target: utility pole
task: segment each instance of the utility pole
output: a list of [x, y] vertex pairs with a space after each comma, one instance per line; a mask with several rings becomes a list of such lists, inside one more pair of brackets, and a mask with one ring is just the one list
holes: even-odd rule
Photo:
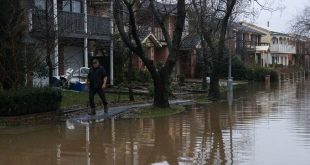
[[229, 59], [228, 74], [227, 87], [227, 91], [230, 92], [233, 90], [233, 80], [231, 74], [232, 70], [231, 72], [232, 68], [232, 63], [231, 65], [232, 61], [231, 55], [229, 52]]
[[87, 10], [87, 0], [84, 0], [84, 31], [86, 35], [86, 37], [84, 39], [84, 65], [85, 67], [89, 67], [88, 64], [88, 40], [87, 36], [88, 32], [88, 25]]
[[59, 54], [58, 50], [59, 48], [58, 43], [59, 45], [58, 40], [58, 15], [57, 0], [53, 0], [53, 11], [54, 27], [55, 34], [54, 37], [55, 35], [54, 46], [54, 52], [55, 60], [54, 58], [55, 66], [55, 74], [53, 75], [58, 76], [59, 74], [59, 61], [58, 52]]
[[114, 85], [114, 66], [113, 62], [114, 62], [113, 56], [114, 58], [113, 52], [114, 48], [113, 37], [114, 29], [113, 25], [114, 27], [113, 18], [113, 0], [111, 0], [111, 5], [110, 9], [111, 7], [110, 11], [111, 11], [110, 15], [111, 19], [110, 17], [111, 21], [110, 22], [111, 33], [111, 37], [110, 50], [110, 85]]

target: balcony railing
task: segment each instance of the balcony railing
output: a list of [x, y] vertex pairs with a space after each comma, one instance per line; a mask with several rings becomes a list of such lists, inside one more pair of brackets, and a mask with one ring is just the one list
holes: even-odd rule
[[261, 50], [259, 49], [263, 46], [270, 46], [270, 44], [268, 43], [264, 43], [260, 42], [258, 43], [255, 41], [248, 41], [240, 40], [242, 41], [238, 41], [237, 44], [237, 50], [242, 51], [240, 50], [250, 51], [254, 51]]
[[271, 52], [280, 53], [285, 53], [296, 54], [296, 47], [295, 45], [281, 44], [271, 44], [270, 49]]
[[257, 43], [252, 41], [239, 40], [241, 41], [237, 41], [237, 49], [239, 50], [254, 51], [255, 51]]
[[[111, 18], [105, 17], [94, 16], [88, 15], [87, 20], [87, 28], [88, 34], [85, 34], [84, 23], [84, 14], [59, 11], [58, 14], [57, 18], [58, 22], [58, 26], [57, 27], [59, 36], [67, 36], [68, 34], [81, 35], [89, 35], [89, 36], [93, 35], [102, 36], [111, 35], [111, 23], [110, 25]], [[31, 9], [29, 16], [30, 26], [30, 30], [34, 32], [43, 32], [47, 30], [53, 31], [55, 30], [54, 21], [54, 15], [49, 13], [48, 18], [49, 22], [47, 22], [45, 10], [39, 10], [33, 9], [32, 11]]]
[[268, 43], [257, 43], [256, 46], [270, 46], [270, 44]]

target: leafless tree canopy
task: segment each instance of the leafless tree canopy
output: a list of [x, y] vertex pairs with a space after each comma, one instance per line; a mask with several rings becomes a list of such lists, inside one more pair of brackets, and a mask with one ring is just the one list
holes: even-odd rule
[[[166, 107], [170, 106], [168, 100], [169, 94], [170, 78], [174, 67], [178, 58], [178, 52], [180, 47], [183, 31], [186, 13], [185, 6], [185, 0], [180, 0], [175, 3], [160, 3], [154, 0], [122, 0], [120, 1], [116, 0], [114, 4], [114, 19], [119, 33], [123, 41], [132, 52], [139, 57], [150, 73], [153, 79], [154, 85], [154, 106]], [[146, 53], [140, 37], [142, 36], [143, 30], [146, 30], [150, 27], [155, 27], [161, 31], [164, 42], [166, 42], [168, 48], [169, 54], [165, 63], [162, 67], [159, 68], [155, 66], [153, 62]], [[173, 16], [175, 21], [172, 34], [169, 34], [169, 30], [167, 27], [168, 21], [167, 23], [168, 16]]]
[[310, 5], [303, 10], [303, 12], [296, 16], [297, 17], [293, 20], [292, 29], [295, 34], [307, 37], [310, 37]]

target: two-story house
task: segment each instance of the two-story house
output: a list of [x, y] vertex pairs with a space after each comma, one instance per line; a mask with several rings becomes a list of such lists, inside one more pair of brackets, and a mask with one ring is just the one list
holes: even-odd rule
[[[46, 43], [50, 43], [53, 48], [52, 51], [52, 59], [54, 67], [54, 75], [56, 76], [64, 74], [65, 70], [69, 68], [76, 70], [82, 67], [89, 67], [90, 58], [96, 56], [104, 65], [106, 70], [109, 72], [111, 83], [113, 83], [113, 55], [111, 38], [113, 25], [111, 11], [111, 0], [24, 0], [20, 2], [24, 8], [28, 11], [27, 21], [29, 22], [28, 31], [28, 37], [33, 39], [36, 43], [36, 45], [43, 45], [36, 50], [43, 55], [47, 54]], [[49, 42], [46, 42], [46, 40], [53, 40]]]
[[241, 57], [245, 64], [252, 66], [256, 65], [257, 66], [268, 66], [267, 60], [270, 55], [269, 48], [269, 43], [264, 43], [262, 42], [262, 38], [265, 34], [254, 29], [250, 28], [246, 26], [241, 22], [236, 22], [238, 23], [232, 23], [228, 33], [229, 33], [228, 38], [228, 47], [231, 53], [232, 53]]
[[265, 28], [260, 27], [250, 23], [243, 22], [244, 25], [252, 29], [254, 29], [260, 32], [265, 34], [264, 36], [263, 34], [261, 41], [264, 43], [269, 43], [270, 47], [270, 56], [266, 58], [265, 58], [268, 65], [276, 65], [274, 64], [285, 66], [293, 65], [295, 64], [296, 46], [296, 39], [293, 37], [287, 34], [272, 31]]
[[[236, 23], [231, 23], [227, 31], [226, 42], [226, 46], [229, 54], [240, 57], [247, 65], [267, 66], [265, 56], [267, 57], [269, 53], [269, 43], [262, 43], [261, 39], [264, 34], [256, 30], [249, 28], [241, 23], [234, 22]], [[201, 41], [201, 37], [195, 33], [195, 30], [190, 31], [190, 33], [183, 38], [181, 48], [181, 53], [179, 61], [179, 69], [179, 73], [184, 74], [188, 78], [200, 78], [202, 75], [203, 59]], [[191, 29], [195, 27], [190, 27]]]

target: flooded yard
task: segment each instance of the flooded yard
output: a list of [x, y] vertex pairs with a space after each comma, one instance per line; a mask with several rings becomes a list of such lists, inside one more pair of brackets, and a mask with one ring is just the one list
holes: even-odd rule
[[268, 164], [272, 165], [279, 164], [292, 164], [305, 165], [310, 163], [310, 80], [296, 80], [273, 84], [269, 87], [262, 84], [250, 84], [234, 89], [233, 98], [231, 94], [220, 102], [203, 105], [194, 104], [188, 107], [185, 113], [166, 118], [118, 120], [112, 119], [97, 123], [87, 123], [69, 122], [56, 124], [25, 127], [4, 128], [0, 129], [0, 165], [109, 165], [144, 165], [207, 164], [250, 164], [257, 165]]

